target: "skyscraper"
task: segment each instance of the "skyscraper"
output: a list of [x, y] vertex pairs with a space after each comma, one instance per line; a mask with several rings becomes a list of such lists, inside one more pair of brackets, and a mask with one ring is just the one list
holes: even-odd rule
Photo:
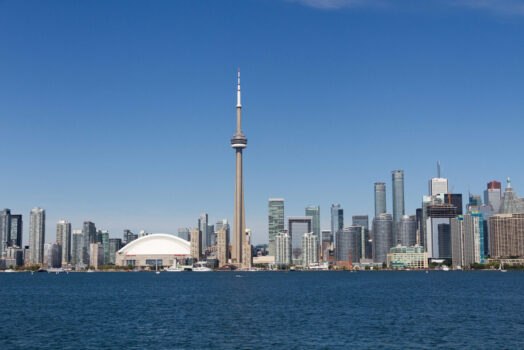
[[313, 264], [318, 263], [318, 236], [311, 232], [303, 235], [302, 238], [302, 266], [307, 267]]
[[232, 148], [234, 148], [236, 153], [236, 167], [235, 190], [234, 232], [233, 237], [232, 261], [237, 264], [241, 264], [243, 262], [242, 255], [245, 231], [245, 212], [243, 186], [243, 163], [242, 154], [243, 150], [247, 145], [247, 137], [242, 133], [241, 124], [241, 100], [240, 77], [240, 71], [238, 72], [237, 95], [237, 126], [236, 131], [231, 140]]
[[374, 190], [375, 212], [375, 217], [377, 217], [381, 214], [386, 212], [386, 184], [382, 182], [376, 182], [374, 185]]
[[292, 260], [293, 264], [298, 265], [302, 265], [302, 238], [304, 234], [312, 232], [312, 218], [308, 216], [302, 217], [298, 216], [296, 217], [288, 217], [288, 232], [291, 238], [292, 242]]
[[285, 226], [284, 219], [284, 198], [270, 198], [268, 202], [268, 221], [269, 251], [269, 255], [275, 256], [276, 252], [276, 247], [275, 238], [279, 233], [283, 232]]
[[334, 241], [336, 246], [336, 237], [337, 231], [342, 230], [344, 226], [344, 219], [343, 210], [340, 205], [341, 204], [332, 204], [331, 209], [331, 238], [333, 243]]
[[191, 231], [190, 250], [191, 257], [196, 261], [200, 260], [202, 249], [202, 235], [201, 231], [197, 228], [196, 228]]
[[434, 203], [426, 206], [426, 240], [428, 256], [429, 259], [439, 258], [444, 259], [451, 258], [451, 226], [450, 228], [451, 218], [457, 217], [457, 209], [454, 205], [446, 203]]
[[515, 191], [511, 186], [511, 181], [509, 177], [507, 180], [507, 186], [505, 190], [500, 207], [499, 211], [501, 214], [522, 213], [524, 212], [524, 200], [516, 195]]
[[45, 231], [45, 210], [37, 207], [30, 211], [30, 215], [29, 244], [30, 250], [30, 258], [29, 260], [30, 264], [43, 264], [44, 253]]
[[512, 214], [497, 214], [492, 216], [489, 220], [490, 244], [490, 253], [492, 258], [505, 258], [513, 256], [524, 257], [524, 213], [514, 213]]
[[56, 240], [60, 245], [62, 249], [61, 258], [62, 256], [62, 265], [66, 265], [71, 262], [71, 224], [65, 220], [61, 220], [57, 222]]
[[190, 241], [190, 232], [189, 228], [183, 227], [185, 228], [178, 228], [177, 234], [179, 238], [183, 239], [187, 241]]
[[337, 265], [342, 266], [348, 266], [351, 264], [359, 263], [361, 256], [361, 251], [362, 231], [363, 227], [359, 225], [360, 226], [354, 226], [346, 227], [338, 232], [336, 240], [335, 253], [335, 260]]
[[292, 248], [291, 239], [290, 235], [286, 232], [281, 232], [275, 236], [275, 246], [276, 250], [275, 257], [275, 263], [278, 265], [290, 265], [292, 262]]
[[100, 262], [104, 265], [110, 264], [109, 263], [110, 256], [109, 249], [110, 249], [109, 244], [109, 232], [106, 230], [97, 230], [97, 238], [96, 242], [102, 244], [103, 248], [103, 261]]
[[403, 170], [393, 170], [392, 173], [393, 202], [393, 232], [394, 242], [397, 238], [396, 237], [397, 225], [401, 218], [405, 214], [404, 203], [404, 175]]
[[9, 245], [11, 238], [11, 213], [10, 209], [5, 209], [0, 212], [0, 257], [5, 257], [7, 252], [7, 248]]
[[201, 232], [202, 240], [202, 249], [201, 253], [204, 253], [208, 246], [208, 215], [207, 213], [203, 213], [199, 215], [198, 223], [198, 227]]
[[373, 223], [373, 238], [372, 242], [373, 260], [376, 263], [382, 263], [386, 262], [387, 254], [389, 253], [389, 249], [394, 246], [393, 231], [393, 221], [392, 217], [390, 213], [384, 213], [374, 218]]
[[83, 234], [84, 236], [83, 241], [84, 245], [83, 250], [83, 262], [86, 266], [89, 265], [90, 261], [90, 250], [91, 252], [90, 244], [96, 243], [97, 238], [96, 227], [94, 223], [89, 221], [85, 221], [83, 224]]
[[12, 246], [22, 247], [22, 240], [23, 228], [22, 215], [18, 214], [13, 214], [15, 215], [11, 215], [11, 241], [9, 245]]
[[496, 181], [492, 181], [487, 184], [487, 188], [484, 192], [484, 203], [489, 206], [493, 212], [498, 213], [500, 209], [501, 201], [502, 197], [501, 190], [501, 183]]
[[463, 215], [463, 211], [462, 194], [458, 193], [450, 193], [452, 194], [448, 194], [444, 195], [444, 203], [453, 204], [456, 208], [456, 215]]
[[447, 194], [448, 192], [448, 179], [444, 178], [441, 177], [440, 172], [440, 162], [437, 162], [437, 177], [429, 180], [429, 194], [430, 196], [434, 196], [440, 194]]
[[484, 263], [484, 245], [482, 214], [476, 213], [471, 213], [451, 219], [452, 260], [454, 266], [468, 267], [474, 263]]
[[223, 226], [218, 230], [217, 235], [217, 256], [219, 264], [219, 267], [221, 267], [228, 264], [228, 251], [227, 232], [226, 227]]
[[368, 215], [356, 215], [352, 217], [352, 226], [356, 226], [358, 225], [362, 226], [367, 229], [369, 228], [369, 219]]
[[82, 230], [74, 230], [72, 234], [72, 238], [71, 263], [77, 269], [83, 268], [85, 264], [84, 263], [84, 236]]
[[416, 239], [417, 223], [415, 215], [403, 215], [401, 219], [398, 224], [398, 229], [397, 242], [394, 242], [403, 246], [410, 247], [416, 245]]
[[109, 259], [108, 264], [113, 265], [115, 265], [116, 261], [116, 254], [122, 247], [122, 240], [119, 238], [110, 238], [109, 241]]
[[[226, 231], [226, 243], [228, 246], [229, 248], [230, 238], [230, 226], [227, 219], [221, 219], [223, 220], [219, 220], [215, 223], [214, 228], [215, 235], [217, 238], [217, 243], [218, 241], [218, 230], [219, 232], [221, 228], [224, 228]], [[228, 259], [229, 257], [229, 249], [228, 251]]]
[[310, 206], [305, 209], [305, 216], [308, 216], [312, 217], [312, 230], [313, 234], [317, 236], [317, 238], [320, 238], [320, 207], [318, 206]]
[[123, 245], [125, 245], [130, 243], [134, 240], [138, 238], [138, 235], [134, 234], [133, 233], [133, 232], [127, 229], [124, 229], [123, 234]]

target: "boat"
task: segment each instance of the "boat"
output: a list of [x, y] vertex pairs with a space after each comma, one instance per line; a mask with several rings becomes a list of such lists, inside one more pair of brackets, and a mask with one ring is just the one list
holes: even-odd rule
[[502, 272], [507, 272], [507, 270], [505, 269], [503, 269], [503, 262], [501, 262], [499, 266], [499, 271]]
[[92, 270], [90, 269], [85, 272], [90, 273], [94, 273], [95, 271], [96, 270]]
[[442, 271], [449, 271], [449, 267], [447, 265], [443, 265], [442, 267]]
[[164, 269], [165, 272], [183, 272], [184, 270], [184, 268], [176, 264]]
[[212, 269], [207, 267], [206, 264], [208, 263], [204, 262], [197, 262], [193, 267], [192, 271], [195, 272], [211, 272], [214, 270]]
[[12, 269], [8, 269], [3, 272], [8, 273], [13, 273], [16, 271]]

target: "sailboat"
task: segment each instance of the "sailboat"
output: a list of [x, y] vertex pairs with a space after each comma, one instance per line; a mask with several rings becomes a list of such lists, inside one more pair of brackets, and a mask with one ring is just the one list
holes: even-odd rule
[[160, 271], [158, 271], [158, 261], [157, 259], [155, 265], [155, 269], [156, 273], [155, 271], [156, 274], [160, 274]]
[[499, 271], [502, 272], [507, 272], [507, 270], [505, 269], [503, 269], [503, 263], [502, 260], [499, 266]]

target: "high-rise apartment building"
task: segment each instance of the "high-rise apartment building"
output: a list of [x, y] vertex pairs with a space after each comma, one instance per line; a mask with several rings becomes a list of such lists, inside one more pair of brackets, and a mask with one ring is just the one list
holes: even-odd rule
[[97, 234], [96, 227], [94, 223], [89, 221], [85, 221], [83, 224], [83, 233], [84, 237], [83, 240], [84, 244], [83, 253], [83, 261], [86, 266], [89, 265], [90, 261], [90, 250], [91, 252], [90, 244], [96, 243], [97, 239]]
[[275, 237], [283, 231], [285, 226], [284, 217], [284, 198], [270, 198], [268, 202], [268, 221], [269, 251], [269, 255], [275, 256], [276, 252]]
[[9, 245], [12, 246], [22, 247], [23, 224], [22, 219], [22, 215], [18, 214], [12, 214], [11, 217], [11, 234], [10, 236], [11, 240]]
[[288, 232], [291, 237], [292, 243], [292, 260], [293, 264], [298, 265], [302, 265], [302, 238], [304, 234], [312, 232], [312, 218], [308, 216], [298, 216], [294, 217], [288, 217]]
[[0, 212], [0, 257], [5, 257], [7, 252], [7, 248], [10, 244], [11, 238], [11, 213], [10, 209], [5, 209]]
[[95, 243], [91, 243], [90, 246], [90, 251], [89, 255], [90, 257], [90, 261], [89, 265], [97, 269], [101, 266], [104, 265], [104, 249], [103, 244], [97, 242]]
[[329, 261], [328, 260], [329, 254], [332, 244], [332, 238], [331, 231], [329, 230], [322, 230], [321, 233], [320, 243], [319, 243], [321, 247], [320, 250], [320, 259], [325, 262]]
[[499, 214], [491, 216], [489, 220], [490, 246], [490, 250], [491, 258], [524, 257], [524, 213], [513, 213], [511, 214]]
[[373, 238], [372, 242], [373, 260], [376, 263], [385, 263], [389, 249], [394, 246], [393, 229], [393, 219], [391, 213], [384, 213], [374, 218], [373, 223]]
[[275, 246], [276, 250], [275, 259], [275, 263], [278, 265], [290, 265], [292, 262], [292, 249], [291, 236], [286, 232], [281, 232], [275, 236]]
[[386, 212], [386, 184], [383, 182], [376, 182], [374, 185], [374, 197], [375, 213], [375, 217], [379, 216], [381, 214]]
[[342, 230], [344, 227], [344, 217], [343, 210], [340, 205], [341, 204], [332, 204], [331, 209], [331, 238], [333, 243], [334, 241], [336, 246], [336, 237], [337, 231]]
[[501, 187], [501, 183], [496, 181], [492, 181], [487, 184], [487, 188], [484, 192], [484, 204], [488, 205], [493, 212], [498, 213], [500, 209], [501, 202], [502, 196]]
[[71, 261], [71, 223], [65, 220], [59, 220], [57, 224], [56, 240], [60, 245], [62, 249], [61, 255], [62, 259], [62, 265], [68, 265]]
[[484, 263], [484, 246], [483, 227], [484, 229], [482, 214], [478, 213], [471, 213], [461, 216], [463, 215], [451, 219], [451, 230], [452, 252], [452, 262], [454, 267], [468, 267], [474, 263]]
[[410, 247], [416, 245], [417, 241], [416, 232], [417, 234], [417, 223], [415, 215], [403, 215], [398, 224], [397, 233], [397, 244], [401, 244], [401, 246], [405, 246]]
[[30, 215], [29, 244], [30, 250], [30, 258], [29, 260], [30, 264], [43, 264], [44, 253], [45, 231], [45, 210], [37, 207], [30, 211]]
[[393, 207], [393, 236], [396, 241], [396, 233], [398, 224], [401, 218], [405, 214], [404, 201], [404, 174], [403, 170], [396, 170], [392, 171]]
[[[219, 220], [215, 223], [214, 228], [215, 235], [217, 238], [217, 242], [218, 240], [218, 232], [221, 228], [225, 228], [226, 232], [226, 240], [228, 247], [230, 243], [230, 226], [227, 219], [221, 219], [223, 220]], [[229, 260], [229, 256], [228, 254], [228, 258]], [[229, 255], [229, 250], [228, 253]]]
[[368, 215], [356, 215], [352, 217], [352, 226], [356, 226], [358, 225], [362, 226], [367, 229], [369, 229], [369, 219]]
[[302, 240], [302, 267], [309, 267], [310, 265], [318, 263], [318, 246], [319, 236], [311, 232], [303, 235]]
[[62, 249], [61, 245], [57, 242], [51, 243], [44, 244], [44, 266], [51, 268], [60, 268], [62, 265]]
[[221, 267], [228, 264], [228, 247], [229, 245], [227, 239], [227, 230], [225, 226], [221, 226], [217, 233], [217, 256], [219, 264], [219, 267]]
[[77, 269], [83, 268], [86, 264], [84, 262], [84, 236], [82, 230], [74, 230], [72, 233], [72, 237], [71, 264]]
[[305, 209], [305, 216], [310, 216], [312, 219], [312, 230], [313, 234], [317, 236], [317, 239], [321, 238], [320, 237], [320, 207], [318, 206], [310, 206]]
[[196, 228], [191, 231], [190, 250], [191, 257], [195, 260], [193, 261], [199, 261], [201, 257], [202, 251], [202, 233], [199, 228]]

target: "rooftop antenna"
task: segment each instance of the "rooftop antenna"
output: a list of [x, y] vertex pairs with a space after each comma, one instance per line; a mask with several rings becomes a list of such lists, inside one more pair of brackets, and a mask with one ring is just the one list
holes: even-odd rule
[[441, 176], [440, 165], [440, 161], [437, 161], [437, 174], [438, 176], [436, 177], [440, 178]]

